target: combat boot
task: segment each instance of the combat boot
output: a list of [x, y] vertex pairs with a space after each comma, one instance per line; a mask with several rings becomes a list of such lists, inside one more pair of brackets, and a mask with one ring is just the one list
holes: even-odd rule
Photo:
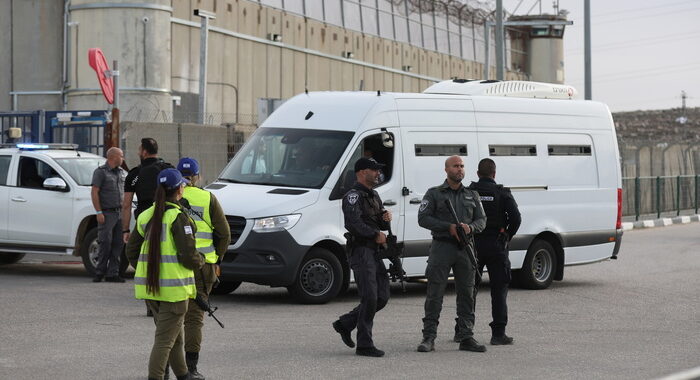
[[380, 350], [375, 347], [369, 347], [367, 348], [357, 348], [356, 351], [356, 355], [362, 356], [375, 357], [381, 357], [385, 355], [384, 351]]
[[485, 346], [478, 343], [472, 336], [461, 341], [459, 346], [459, 350], [477, 352], [486, 352], [486, 348]]
[[434, 339], [436, 338], [428, 337], [424, 337], [421, 343], [418, 345], [417, 350], [419, 352], [429, 352], [434, 351]]
[[332, 326], [336, 332], [340, 334], [342, 340], [348, 347], [353, 348], [355, 347], [355, 344], [351, 336], [351, 331], [347, 330], [342, 324], [340, 320], [336, 320], [338, 321], [333, 322]]
[[197, 367], [199, 356], [199, 352], [186, 352], [186, 363], [190, 376], [190, 380], [205, 380], [205, 378], [202, 374], [197, 371]]
[[502, 335], [496, 336], [492, 336], [490, 342], [491, 345], [509, 345], [513, 344], [514, 339], [504, 334]]

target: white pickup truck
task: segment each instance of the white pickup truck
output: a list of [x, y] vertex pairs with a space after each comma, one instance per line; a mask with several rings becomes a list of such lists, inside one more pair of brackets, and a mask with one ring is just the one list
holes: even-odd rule
[[[0, 145], [0, 264], [10, 264], [19, 261], [28, 253], [57, 254], [69, 254], [80, 256], [88, 273], [93, 276], [98, 254], [96, 215], [91, 202], [91, 183], [93, 171], [105, 162], [105, 158], [94, 154], [78, 151], [75, 144], [34, 144], [20, 143]], [[122, 259], [121, 272], [128, 266], [127, 260]]]

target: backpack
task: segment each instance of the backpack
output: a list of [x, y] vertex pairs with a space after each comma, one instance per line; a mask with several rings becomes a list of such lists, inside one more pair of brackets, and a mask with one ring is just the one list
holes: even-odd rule
[[160, 159], [160, 160], [150, 165], [140, 168], [136, 185], [136, 194], [140, 202], [152, 202], [154, 198], [157, 185], [157, 177], [160, 172], [161, 171], [168, 168], [174, 168], [174, 166]]

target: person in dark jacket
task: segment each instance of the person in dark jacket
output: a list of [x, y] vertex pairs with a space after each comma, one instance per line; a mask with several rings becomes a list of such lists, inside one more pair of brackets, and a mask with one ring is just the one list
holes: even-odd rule
[[509, 189], [496, 183], [495, 179], [496, 171], [496, 165], [493, 160], [486, 158], [479, 162], [477, 174], [479, 178], [478, 182], [472, 182], [469, 188], [478, 192], [487, 217], [486, 228], [480, 233], [475, 235], [475, 243], [478, 254], [479, 269], [482, 273], [485, 265], [488, 271], [491, 294], [492, 316], [493, 320], [490, 324], [492, 331], [492, 336], [490, 341], [491, 345], [507, 345], [513, 343], [513, 338], [506, 335], [505, 330], [508, 321], [506, 300], [511, 276], [511, 265], [508, 252], [508, 243], [517, 232], [521, 223], [521, 216], [518, 206]]
[[377, 192], [371, 189], [379, 183], [380, 169], [384, 166], [373, 159], [361, 158], [355, 163], [356, 182], [352, 189], [345, 194], [342, 203], [345, 225], [351, 237], [348, 243], [350, 250], [349, 262], [352, 269], [360, 298], [360, 305], [340, 317], [331, 325], [340, 334], [344, 343], [351, 348], [356, 346], [351, 337], [351, 331], [357, 328], [357, 343], [356, 354], [362, 356], [381, 357], [385, 352], [375, 347], [372, 337], [373, 320], [376, 313], [385, 307], [390, 297], [389, 279], [385, 265], [377, 255], [380, 246], [386, 243], [387, 237], [383, 230], [389, 230], [392, 217], [390, 212], [382, 208], [382, 201]]

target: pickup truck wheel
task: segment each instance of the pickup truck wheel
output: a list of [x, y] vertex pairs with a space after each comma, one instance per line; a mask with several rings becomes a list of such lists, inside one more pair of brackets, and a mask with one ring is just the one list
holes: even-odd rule
[[[99, 245], [97, 239], [98, 232], [97, 228], [92, 228], [86, 235], [81, 245], [80, 252], [84, 266], [90, 276], [94, 276], [99, 254]], [[123, 278], [129, 266], [129, 263], [125, 255], [125, 247], [122, 252], [120, 260], [119, 274]]]
[[25, 255], [24, 253], [0, 253], [0, 265], [4, 265], [11, 264], [15, 263], [21, 260]]
[[553, 280], [555, 269], [557, 266], [557, 261], [554, 249], [550, 243], [544, 240], [538, 240], [534, 241], [528, 250], [523, 265], [522, 269], [514, 273], [518, 284], [522, 287], [528, 289], [544, 289], [550, 286]]
[[99, 252], [99, 245], [97, 239], [98, 231], [96, 227], [88, 231], [84, 238], [80, 248], [80, 252], [84, 266], [86, 270], [90, 276], [94, 276]]
[[343, 274], [341, 265], [336, 256], [326, 249], [317, 247], [311, 249], [304, 259], [301, 264], [294, 283], [288, 287], [289, 292], [301, 303], [314, 304], [319, 304], [326, 303], [336, 296], [340, 291], [343, 281]]
[[229, 294], [237, 289], [241, 285], [241, 281], [221, 281], [216, 287], [212, 288], [211, 294], [216, 295], [224, 295]]

